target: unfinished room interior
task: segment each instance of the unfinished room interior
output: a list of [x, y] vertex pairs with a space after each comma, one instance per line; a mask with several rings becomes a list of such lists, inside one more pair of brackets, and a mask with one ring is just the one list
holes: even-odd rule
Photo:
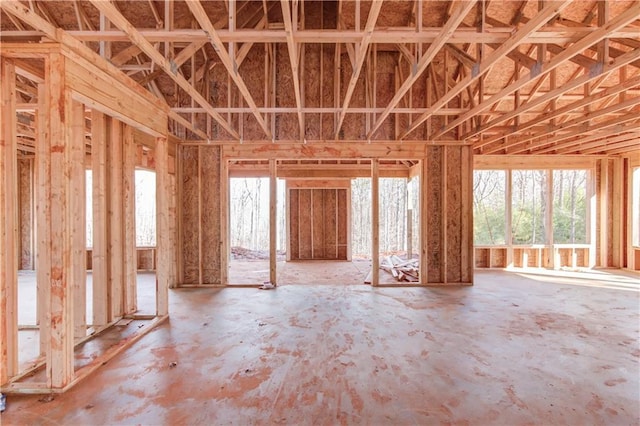
[[7, 402], [0, 424], [639, 424], [640, 392], [640, 1], [444, 0], [138, 0], [1, 1], [0, 6], [0, 391]]

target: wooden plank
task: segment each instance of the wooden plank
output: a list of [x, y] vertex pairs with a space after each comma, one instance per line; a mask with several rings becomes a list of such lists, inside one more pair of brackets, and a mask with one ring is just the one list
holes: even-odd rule
[[108, 307], [108, 220], [107, 149], [107, 126], [106, 117], [103, 113], [93, 109], [91, 114], [92, 178], [92, 218], [93, 222], [92, 273], [93, 299], [93, 314], [92, 325], [97, 326], [103, 326], [109, 322]]
[[[70, 225], [73, 236], [72, 245], [72, 256], [73, 274], [72, 279], [73, 307], [74, 313], [73, 320], [74, 338], [82, 338], [86, 336], [87, 327], [86, 308], [86, 293], [87, 277], [86, 268], [83, 263], [86, 258], [86, 177], [84, 164], [85, 148], [85, 114], [84, 105], [74, 101], [71, 107], [70, 127], [72, 142], [70, 149], [70, 173], [68, 177], [72, 184], [72, 191], [69, 195], [70, 213]], [[76, 263], [83, 266], [78, 267]]]
[[270, 283], [277, 286], [277, 254], [276, 250], [277, 246], [277, 192], [276, 169], [276, 160], [271, 159], [269, 162], [270, 173], [269, 184], [269, 257]]
[[17, 185], [17, 141], [16, 137], [17, 127], [17, 122], [15, 110], [16, 104], [16, 76], [14, 64], [5, 58], [0, 58], [0, 115], [2, 122], [0, 133], [0, 206], [3, 212], [0, 216], [0, 384], [6, 383], [10, 378], [18, 373], [19, 366], [18, 353], [18, 280], [17, 276], [18, 264], [17, 244], [18, 238]]
[[111, 117], [109, 124], [109, 136], [107, 142], [108, 205], [107, 212], [108, 234], [108, 321], [112, 321], [124, 314], [123, 286], [124, 276], [124, 235], [123, 212], [123, 147], [122, 122]]
[[133, 128], [125, 124], [123, 134], [123, 205], [124, 241], [123, 266], [124, 282], [123, 284], [124, 314], [131, 314], [137, 312], [137, 286], [136, 217], [135, 213], [136, 209], [135, 202], [136, 196], [135, 177], [136, 145], [134, 138]]
[[[73, 214], [70, 203], [72, 193], [79, 190], [76, 182], [72, 182], [69, 178], [73, 163], [71, 154], [74, 141], [70, 132], [71, 104], [71, 93], [65, 86], [65, 59], [61, 54], [51, 53], [48, 59], [46, 82], [49, 87], [50, 102], [49, 107], [49, 125], [51, 173], [50, 181], [51, 189], [51, 262], [50, 279], [51, 284], [49, 314], [50, 333], [46, 356], [47, 362], [47, 384], [53, 388], [63, 388], [72, 380], [74, 372], [73, 355], [74, 340], [73, 319], [73, 290], [72, 285], [75, 257], [73, 253]], [[84, 259], [79, 259], [75, 267], [85, 268]], [[75, 232], [86, 232], [82, 229]]]
[[163, 137], [156, 138], [156, 183], [157, 249], [156, 288], [156, 315], [161, 316], [168, 315], [169, 303], [169, 283], [171, 252], [174, 248], [170, 247], [169, 204], [169, 197], [168, 190], [169, 186], [168, 165], [169, 161], [167, 139]]
[[380, 248], [380, 243], [379, 226], [380, 222], [379, 213], [379, 161], [375, 159], [371, 161], [371, 200], [372, 204], [371, 207], [372, 239], [372, 260], [371, 258], [372, 268], [371, 285], [375, 287], [379, 285]]

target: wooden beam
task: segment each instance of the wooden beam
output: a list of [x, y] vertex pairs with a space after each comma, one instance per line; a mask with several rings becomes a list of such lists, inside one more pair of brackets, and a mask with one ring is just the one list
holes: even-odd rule
[[339, 139], [339, 134], [340, 130], [354, 91], [361, 71], [365, 61], [367, 52], [379, 13], [383, 4], [383, 0], [372, 0], [371, 6], [365, 27], [363, 38], [359, 42], [359, 47], [356, 54], [355, 63], [346, 91], [342, 106], [342, 110], [339, 114], [337, 124], [335, 130], [335, 139]]
[[[370, 42], [374, 44], [419, 43], [427, 44], [432, 43], [439, 38], [441, 27], [424, 27], [420, 33], [412, 26], [388, 27], [383, 30], [374, 32]], [[501, 44], [507, 42], [513, 35], [513, 25], [503, 27], [489, 27], [483, 32], [478, 32], [477, 27], [461, 27], [451, 35], [450, 44]], [[302, 44], [315, 43], [331, 44], [342, 43], [359, 43], [365, 35], [365, 30], [341, 29], [308, 29], [297, 32], [294, 38], [296, 43]], [[522, 44], [536, 44], [551, 43], [560, 44], [573, 43], [576, 39], [594, 32], [594, 27], [587, 25], [569, 28], [556, 26], [548, 26], [533, 32], [522, 40]], [[233, 31], [222, 29], [216, 31], [221, 43], [233, 42], [240, 43], [286, 43], [286, 32], [282, 29], [257, 30], [253, 29], [237, 29]], [[152, 43], [159, 42], [189, 43], [200, 40], [209, 41], [209, 35], [202, 29], [176, 29], [169, 31], [154, 29], [141, 30], [142, 36]], [[71, 30], [67, 33], [80, 41], [98, 41], [102, 40], [116, 42], [130, 41], [125, 32], [117, 30], [99, 31], [79, 31]], [[611, 31], [610, 39], [637, 39], [637, 31], [633, 26]], [[44, 35], [41, 31], [13, 32], [3, 32], [3, 37], [30, 36], [35, 37]]]
[[188, 94], [201, 106], [234, 138], [239, 139], [239, 135], [221, 115], [214, 111], [208, 101], [175, 69], [174, 63], [167, 59], [147, 40], [142, 35], [115, 7], [112, 3], [99, 0], [91, 0], [93, 5], [107, 16], [117, 26], [126, 33], [133, 43], [139, 46], [142, 51], [146, 54], [157, 64]]
[[[504, 96], [517, 90], [561, 65], [574, 56], [588, 47], [609, 36], [610, 32], [625, 26], [634, 21], [640, 13], [640, 2], [619, 15], [607, 24], [576, 42], [546, 63], [540, 65], [540, 69], [532, 70], [530, 74], [522, 77], [508, 85], [490, 98], [484, 102], [480, 104], [449, 124], [443, 129], [435, 133], [432, 137], [436, 138], [446, 133], [453, 128], [476, 114], [487, 109], [496, 102], [504, 98]], [[526, 24], [525, 27], [536, 21], [542, 12]], [[566, 2], [561, 7], [566, 7]]]
[[382, 124], [387, 117], [400, 101], [406, 93], [421, 76], [436, 55], [450, 38], [453, 33], [476, 3], [473, 1], [467, 2], [460, 2], [454, 12], [443, 27], [435, 41], [430, 46], [420, 59], [415, 68], [396, 92], [394, 96], [382, 113], [378, 117], [367, 136], [370, 140], [373, 135]]
[[[228, 159], [268, 159], [272, 158], [279, 159], [372, 159], [373, 158], [407, 160], [423, 158], [426, 154], [428, 147], [436, 144], [421, 141], [401, 142], [388, 141], [365, 144], [361, 142], [345, 141], [338, 141], [330, 143], [297, 143], [283, 142], [273, 143], [265, 141], [262, 143], [253, 143], [233, 144], [229, 143], [224, 145], [224, 156]], [[443, 142], [438, 145], [460, 145], [456, 142], [450, 143]]]
[[272, 138], [270, 130], [263, 116], [257, 111], [257, 106], [243, 80], [239, 74], [235, 60], [230, 57], [216, 31], [207, 14], [199, 0], [189, 0], [185, 2], [203, 30], [208, 34], [208, 38], [221, 61], [224, 65], [233, 80], [247, 103], [251, 108], [258, 123], [268, 138]]
[[0, 57], [0, 116], [2, 123], [0, 134], [0, 206], [2, 210], [0, 217], [0, 384], [4, 384], [18, 373], [19, 366], [18, 353], [18, 239], [18, 202], [17, 149], [15, 104], [16, 106], [16, 74], [14, 64], [7, 59]]
[[[528, 37], [548, 22], [551, 18], [559, 13], [572, 2], [571, 1], [549, 2], [542, 11], [538, 12], [535, 17], [522, 27], [497, 49], [487, 56], [471, 73], [452, 88], [448, 90], [444, 96], [439, 99], [430, 107], [428, 112], [423, 113], [417, 120], [415, 120], [408, 130], [403, 133], [400, 138], [403, 139], [409, 134], [416, 129], [426, 120], [461, 92], [474, 81], [489, 71], [492, 66], [511, 51], [519, 46]], [[459, 119], [447, 124], [446, 129], [451, 129], [465, 120]], [[461, 116], [466, 120], [469, 115], [468, 113]], [[474, 109], [478, 109], [477, 105]]]
[[[301, 98], [300, 77], [299, 70], [299, 47], [294, 40], [294, 33], [297, 29], [297, 16], [292, 17], [289, 5], [289, 0], [281, 0], [281, 5], [285, 29], [287, 36], [287, 45], [291, 67], [294, 90], [299, 128], [300, 141], [304, 140], [305, 135], [304, 120], [302, 112], [303, 101]], [[293, 21], [294, 17], [296, 20], [295, 24]]]

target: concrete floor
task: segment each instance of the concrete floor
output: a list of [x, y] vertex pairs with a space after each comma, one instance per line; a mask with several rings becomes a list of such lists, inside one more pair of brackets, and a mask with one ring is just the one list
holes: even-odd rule
[[457, 288], [373, 288], [362, 285], [285, 285], [270, 291], [247, 288], [171, 290], [170, 319], [70, 391], [47, 402], [40, 396], [9, 396], [7, 411], [1, 416], [0, 424], [455, 424], [591, 424], [622, 425], [637, 424], [640, 417], [639, 277], [615, 271], [572, 273], [476, 271], [476, 286]]

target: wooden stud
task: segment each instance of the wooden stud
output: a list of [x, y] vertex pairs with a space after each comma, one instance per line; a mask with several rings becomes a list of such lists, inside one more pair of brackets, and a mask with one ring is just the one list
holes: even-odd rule
[[47, 364], [47, 385], [53, 388], [64, 388], [73, 378], [74, 372], [73, 285], [74, 268], [85, 268], [85, 259], [77, 259], [73, 244], [75, 231], [84, 234], [85, 229], [74, 229], [74, 214], [71, 203], [74, 193], [79, 193], [83, 187], [70, 179], [73, 163], [72, 155], [74, 142], [70, 130], [71, 104], [71, 94], [65, 84], [65, 59], [60, 53], [51, 53], [48, 59], [46, 82], [49, 88], [49, 125], [51, 173], [50, 181], [51, 189], [51, 213], [49, 218], [51, 226], [51, 240], [50, 303], [49, 307], [50, 335], [46, 356]]
[[108, 307], [108, 281], [109, 277], [108, 248], [108, 203], [107, 146], [107, 120], [105, 114], [92, 109], [91, 123], [92, 169], [92, 210], [93, 229], [92, 266], [93, 303], [93, 313], [92, 326], [104, 326], [109, 322]]
[[169, 303], [169, 295], [168, 293], [170, 274], [171, 251], [176, 249], [170, 246], [169, 203], [169, 177], [168, 173], [169, 161], [167, 138], [159, 136], [156, 140], [156, 186], [157, 256], [156, 281], [156, 315], [161, 316], [168, 315]]
[[276, 250], [277, 244], [277, 185], [276, 176], [277, 172], [276, 159], [271, 159], [269, 162], [270, 175], [269, 180], [269, 255], [270, 283], [277, 286], [277, 254]]
[[107, 141], [107, 157], [108, 195], [107, 219], [108, 229], [107, 237], [108, 255], [107, 259], [108, 265], [108, 322], [123, 316], [124, 312], [123, 290], [124, 272], [124, 234], [123, 211], [123, 146], [122, 123], [118, 120], [111, 118], [109, 122], [109, 137]]
[[379, 273], [380, 259], [379, 228], [379, 163], [378, 159], [371, 159], [371, 199], [372, 205], [371, 209], [372, 237], [372, 257], [371, 261], [372, 265], [372, 274], [371, 283], [374, 287], [379, 285]]
[[[612, 187], [612, 203], [610, 211], [612, 219], [612, 229], [611, 239], [613, 267], [620, 268], [624, 267], [624, 251], [623, 247], [624, 243], [624, 204], [623, 200], [624, 196], [624, 175], [623, 170], [624, 162], [624, 158], [614, 158], [612, 166], [613, 166], [612, 175], [613, 182]], [[630, 224], [630, 221], [625, 222]]]
[[0, 217], [0, 384], [3, 384], [18, 373], [18, 259], [17, 244], [18, 238], [17, 185], [17, 123], [15, 110], [16, 106], [16, 74], [14, 64], [5, 58], [0, 57], [0, 111], [2, 123], [2, 128], [0, 133], [0, 205], [3, 213]]
[[86, 336], [87, 325], [86, 310], [86, 296], [87, 276], [85, 264], [86, 254], [86, 174], [84, 165], [85, 155], [85, 116], [84, 105], [74, 101], [71, 107], [71, 120], [70, 120], [72, 144], [70, 148], [70, 170], [69, 178], [73, 183], [70, 197], [71, 221], [70, 225], [73, 231], [72, 242], [72, 254], [75, 262], [79, 262], [83, 267], [74, 267], [72, 279], [73, 284], [74, 338], [82, 338]]
[[136, 147], [132, 127], [125, 125], [123, 132], [123, 206], [124, 241], [123, 266], [124, 281], [123, 286], [124, 314], [134, 314], [137, 310], [137, 269], [135, 201], [136, 197], [135, 174]]
[[427, 166], [428, 162], [426, 156], [420, 160], [421, 166], [419, 184], [419, 222], [420, 226], [419, 233], [419, 266], [419, 282], [421, 285], [425, 285], [429, 283], [428, 274], [428, 259], [427, 255], [428, 251], [428, 240], [427, 236], [428, 230], [427, 224], [428, 224], [427, 218], [428, 198], [426, 192], [427, 188], [428, 170]]
[[220, 167], [220, 220], [219, 218], [221, 243], [220, 250], [220, 283], [224, 285], [228, 284], [229, 263], [230, 255], [230, 250], [229, 203], [230, 196], [229, 193], [229, 164], [228, 160], [224, 159], [224, 147], [221, 152]]

